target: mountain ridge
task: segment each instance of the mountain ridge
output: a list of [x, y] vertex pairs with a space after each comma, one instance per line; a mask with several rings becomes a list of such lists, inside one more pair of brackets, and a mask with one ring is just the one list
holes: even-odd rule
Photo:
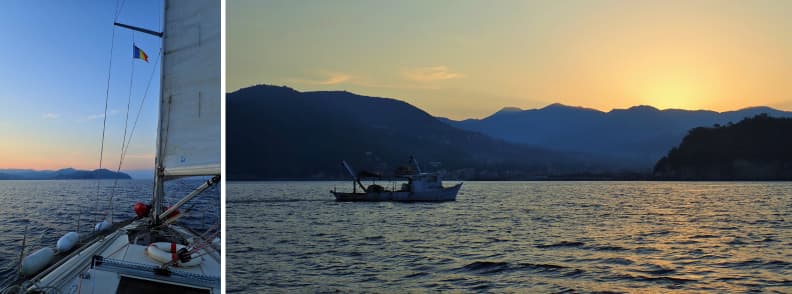
[[505, 107], [483, 119], [453, 120], [434, 116], [402, 100], [354, 94], [347, 91], [298, 91], [289, 87], [260, 84], [228, 93], [227, 99], [228, 179], [239, 180], [288, 178], [342, 178], [347, 175], [338, 165], [345, 158], [352, 166], [383, 171], [413, 155], [420, 159], [441, 163], [438, 168], [459, 179], [511, 179], [562, 178], [566, 175], [604, 175], [608, 177], [628, 174], [649, 177], [656, 162], [672, 148], [678, 144], [689, 130], [698, 127], [724, 124], [761, 113], [768, 113], [772, 116], [792, 116], [792, 114], [765, 106], [746, 107], [739, 110], [719, 112], [708, 110], [658, 109], [646, 104], [605, 112], [590, 108], [553, 103], [542, 108], [524, 110], [516, 107]]
[[513, 143], [519, 143], [566, 152], [582, 152], [614, 158], [623, 164], [639, 169], [651, 168], [658, 159], [674, 146], [680, 142], [688, 130], [697, 127], [726, 124], [764, 113], [774, 117], [792, 117], [792, 113], [765, 106], [753, 106], [730, 111], [719, 112], [708, 110], [659, 109], [648, 105], [638, 105], [627, 108], [615, 108], [607, 112], [589, 108], [554, 103], [541, 108], [504, 112], [499, 111], [482, 119], [453, 120], [439, 117], [440, 121], [461, 129], [478, 132]]
[[474, 179], [526, 179], [550, 174], [579, 172], [578, 166], [596, 169], [598, 163], [590, 156], [552, 151], [520, 144], [510, 143], [478, 133], [459, 129], [448, 125], [421, 109], [397, 99], [365, 96], [342, 91], [300, 92], [287, 87], [258, 85], [227, 93], [227, 154], [228, 178], [235, 180], [286, 178], [345, 178], [347, 173], [340, 166], [340, 160], [347, 160], [353, 167], [387, 172], [414, 155], [422, 161], [436, 163], [433, 169], [444, 170], [449, 178]]
[[606, 114], [616, 112], [646, 110], [663, 112], [670, 111], [693, 112], [704, 112], [722, 114], [726, 114], [745, 111], [760, 111], [783, 112], [792, 112], [774, 108], [769, 106], [760, 105], [743, 107], [735, 110], [718, 111], [706, 109], [695, 109], [669, 108], [661, 109], [651, 105], [643, 104], [634, 105], [626, 108], [613, 108], [607, 111], [597, 109], [584, 106], [578, 106], [565, 104], [558, 102], [554, 102], [541, 107], [524, 109], [520, 107], [510, 106], [505, 106], [489, 115], [479, 118], [448, 119], [456, 121], [475, 120], [482, 120], [500, 113], [505, 114], [510, 114], [528, 111], [559, 109], [582, 110], [587, 110]]

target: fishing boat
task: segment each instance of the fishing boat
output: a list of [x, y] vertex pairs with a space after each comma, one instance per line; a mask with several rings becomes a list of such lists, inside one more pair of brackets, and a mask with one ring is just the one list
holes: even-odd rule
[[[201, 234], [176, 222], [185, 213], [179, 213], [179, 208], [199, 194], [218, 183], [220, 178], [220, 118], [221, 102], [220, 75], [221, 45], [220, 2], [216, 0], [164, 0], [163, 32], [158, 32], [128, 24], [114, 23], [117, 28], [153, 35], [162, 38], [160, 70], [161, 82], [153, 196], [150, 204], [138, 203], [133, 207], [137, 217], [114, 223], [111, 217], [97, 224], [91, 234], [66, 233], [57, 243], [55, 248], [45, 247], [20, 258], [18, 278], [4, 289], [1, 293], [221, 293], [220, 239], [213, 236], [219, 234], [219, 228], [211, 235], [211, 230]], [[166, 182], [180, 178], [202, 176], [207, 180], [169, 208], [164, 206]]]
[[[360, 180], [369, 177], [374, 178], [378, 178], [380, 174], [364, 171], [356, 174], [346, 161], [342, 161], [343, 166], [353, 179], [353, 192], [339, 192], [335, 190], [330, 191], [334, 196], [337, 201], [385, 201], [408, 202], [433, 202], [454, 201], [463, 183], [459, 183], [450, 187], [443, 187], [440, 174], [429, 172], [422, 172], [417, 160], [412, 157], [410, 161], [415, 165], [415, 172], [397, 172], [397, 178], [407, 181], [398, 188], [387, 189], [381, 185], [373, 184], [365, 187]], [[360, 187], [360, 192], [356, 189]]]

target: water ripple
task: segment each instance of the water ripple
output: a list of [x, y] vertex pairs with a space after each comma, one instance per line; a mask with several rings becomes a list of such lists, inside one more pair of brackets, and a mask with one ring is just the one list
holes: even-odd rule
[[350, 184], [346, 182], [247, 182], [228, 184], [227, 233], [227, 289], [229, 293], [272, 292], [442, 292], [623, 293], [648, 292], [788, 292], [792, 282], [792, 209], [792, 184], [780, 182], [766, 183], [734, 182], [467, 182], [455, 203], [336, 203], [327, 191]]

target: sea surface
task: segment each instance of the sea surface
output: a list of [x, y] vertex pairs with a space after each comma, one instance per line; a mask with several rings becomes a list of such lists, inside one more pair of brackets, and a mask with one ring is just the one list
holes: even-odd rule
[[[58, 239], [69, 231], [77, 231], [79, 218], [79, 233], [90, 233], [94, 225], [105, 218], [110, 210], [110, 195], [114, 195], [112, 214], [115, 222], [123, 221], [135, 216], [132, 206], [139, 201], [150, 204], [153, 188], [153, 180], [47, 180], [34, 180], [12, 181], [0, 181], [0, 283], [16, 277], [22, 240], [27, 225], [26, 254], [47, 246], [54, 248]], [[200, 232], [204, 232], [219, 221], [220, 191], [216, 185], [186, 204], [180, 211], [188, 213], [178, 221]], [[165, 185], [167, 202], [172, 204], [201, 184], [202, 180], [187, 179], [169, 182]]]
[[228, 186], [226, 207], [227, 293], [318, 292], [433, 292], [439, 291], [544, 293], [631, 292], [765, 292], [792, 293], [792, 183], [784, 182], [465, 182], [456, 202], [434, 203], [361, 203], [335, 202], [328, 191], [334, 188], [351, 190], [350, 182], [230, 182]]

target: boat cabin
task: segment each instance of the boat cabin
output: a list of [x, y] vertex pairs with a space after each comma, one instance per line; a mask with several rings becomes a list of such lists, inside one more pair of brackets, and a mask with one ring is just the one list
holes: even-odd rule
[[402, 186], [402, 190], [412, 192], [420, 192], [436, 190], [442, 189], [442, 179], [438, 174], [434, 173], [421, 173], [407, 176], [405, 176], [409, 182], [403, 185]]

